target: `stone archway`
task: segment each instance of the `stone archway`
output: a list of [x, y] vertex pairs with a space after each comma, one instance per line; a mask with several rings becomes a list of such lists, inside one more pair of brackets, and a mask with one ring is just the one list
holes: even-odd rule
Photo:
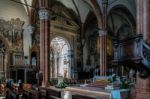
[[63, 76], [65, 78], [71, 78], [71, 59], [70, 54], [71, 48], [69, 43], [65, 38], [61, 37], [56, 37], [52, 39], [51, 42], [51, 49], [53, 53], [53, 55], [51, 52], [50, 59], [53, 59], [53, 63], [52, 65], [53, 69], [52, 67], [53, 71], [52, 69], [53, 73], [52, 74], [54, 78], [57, 78], [59, 76]]

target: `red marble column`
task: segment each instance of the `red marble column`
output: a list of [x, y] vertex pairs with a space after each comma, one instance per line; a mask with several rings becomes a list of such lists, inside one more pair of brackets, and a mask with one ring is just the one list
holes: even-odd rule
[[[137, 9], [137, 29], [136, 27], [137, 34], [143, 34], [143, 38], [146, 43], [150, 44], [150, 0], [138, 0], [136, 1]], [[143, 79], [141, 78], [137, 75], [136, 86], [136, 98], [134, 99], [150, 99], [150, 78]]]
[[135, 99], [149, 99], [150, 97], [150, 77], [145, 79], [140, 78], [137, 73], [136, 87], [136, 95]]
[[143, 17], [143, 21], [142, 19], [143, 23], [143, 30], [144, 40], [148, 41], [146, 42], [150, 44], [150, 0], [140, 0], [143, 1], [142, 5], [143, 3], [143, 8], [142, 6], [143, 10], [143, 15], [142, 13]]
[[106, 76], [107, 74], [107, 29], [106, 31], [107, 27], [107, 15], [108, 11], [107, 13], [108, 4], [108, 0], [104, 0], [103, 3], [102, 7], [103, 5], [103, 12], [102, 21], [101, 19], [102, 23], [98, 23], [99, 28], [103, 30], [99, 30], [100, 44], [100, 76]]
[[139, 34], [143, 34], [143, 37], [145, 41], [149, 44], [150, 44], [150, 27], [149, 29], [150, 25], [150, 0], [137, 0], [136, 4], [137, 6], [137, 33]]
[[107, 65], [106, 60], [107, 62], [106, 58], [107, 54], [106, 56], [107, 52], [106, 50], [107, 40], [107, 34], [106, 36], [107, 32], [108, 31], [100, 30], [99, 32], [100, 46], [100, 76], [106, 76], [107, 74], [106, 70], [107, 72]]
[[50, 39], [49, 41], [50, 37], [49, 35], [50, 33], [50, 26], [49, 22], [50, 24], [49, 15], [49, 11], [47, 10], [48, 6], [47, 4], [47, 0], [39, 0], [40, 6], [41, 9], [39, 10], [40, 26], [40, 72], [42, 72], [43, 76], [42, 86], [46, 86], [46, 84], [48, 81], [48, 73], [49, 67], [48, 69], [49, 65], [49, 53]]

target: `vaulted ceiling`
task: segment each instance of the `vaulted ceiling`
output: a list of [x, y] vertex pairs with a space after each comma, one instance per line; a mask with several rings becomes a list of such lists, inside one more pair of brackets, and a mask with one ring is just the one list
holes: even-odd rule
[[[64, 6], [68, 10], [70, 14], [73, 14], [73, 16], [69, 15], [73, 18], [71, 19], [75, 19], [83, 23], [85, 23], [86, 18], [88, 17], [89, 13], [94, 12], [94, 10], [98, 10], [93, 7], [96, 6], [92, 3], [95, 2], [98, 4], [99, 8], [99, 9], [103, 14], [103, 6], [106, 0], [92, 0], [94, 1], [90, 0], [52, 0], [50, 1], [54, 3], [53, 4], [52, 6], [56, 4], [60, 4]], [[131, 17], [132, 15], [135, 20], [136, 18], [136, 4], [135, 0], [108, 0], [108, 14], [114, 7], [118, 6], [122, 6], [125, 7], [128, 11], [129, 13], [130, 11]], [[20, 1], [24, 7], [27, 13], [29, 13], [33, 5], [33, 3], [38, 2], [38, 0], [9, 0], [11, 1], [15, 1], [19, 2]], [[76, 16], [75, 17], [75, 18], [72, 17]], [[99, 13], [100, 15], [100, 12]]]
[[85, 21], [87, 17], [88, 14], [93, 10], [92, 7], [90, 0], [53, 0], [54, 2], [55, 3], [51, 6], [55, 5], [56, 2], [62, 3], [60, 4], [62, 5], [66, 8], [67, 8], [69, 12], [71, 17], [73, 18], [71, 19], [75, 19], [76, 17], [76, 21], [77, 19], [79, 23], [85, 23]]
[[[61, 16], [74, 21], [79, 25], [81, 25], [81, 23], [85, 24], [90, 24], [89, 19], [91, 22], [94, 18], [94, 20], [98, 17], [93, 17], [96, 16], [95, 12], [101, 16], [103, 16], [104, 11], [103, 6], [104, 5], [106, 0], [51, 0], [52, 5], [51, 6], [53, 11], [53, 7], [57, 7], [57, 10], [59, 10], [59, 12], [55, 11], [54, 12], [61, 17]], [[134, 27], [135, 29], [136, 21], [136, 1], [134, 0], [108, 0], [107, 14], [108, 16], [108, 28], [112, 31], [110, 32], [115, 32], [119, 31], [119, 30], [122, 26], [123, 25], [127, 25], [130, 27]], [[20, 1], [24, 7], [28, 15], [28, 12], [29, 14], [32, 7], [33, 9], [35, 6], [33, 7], [33, 3], [36, 3], [36, 8], [38, 4], [38, 0], [10, 0], [13, 1]], [[95, 4], [99, 5], [98, 6], [96, 9]], [[99, 11], [100, 12], [96, 12], [97, 8]], [[66, 9], [65, 10], [65, 11], [62, 10]], [[92, 13], [93, 15], [90, 14]], [[61, 15], [60, 13], [61, 11]], [[85, 25], [87, 26], [89, 25]]]

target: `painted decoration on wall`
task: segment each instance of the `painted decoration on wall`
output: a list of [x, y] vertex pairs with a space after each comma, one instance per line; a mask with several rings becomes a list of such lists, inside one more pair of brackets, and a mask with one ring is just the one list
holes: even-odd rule
[[1, 35], [6, 38], [9, 42], [9, 44], [13, 46], [12, 48], [14, 49], [12, 50], [23, 51], [23, 29], [24, 21], [22, 21], [18, 18], [14, 19], [12, 18], [11, 20], [7, 21], [6, 21], [2, 19], [0, 19], [0, 35]]

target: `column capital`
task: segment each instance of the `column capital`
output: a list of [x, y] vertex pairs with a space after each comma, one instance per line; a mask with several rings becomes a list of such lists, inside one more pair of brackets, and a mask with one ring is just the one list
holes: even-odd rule
[[39, 16], [40, 20], [44, 19], [48, 20], [50, 16], [49, 11], [45, 9], [40, 9], [39, 12]]
[[31, 25], [29, 25], [28, 24], [27, 29], [29, 33], [33, 33], [35, 28]]
[[99, 35], [99, 36], [103, 36], [107, 35], [107, 30], [100, 30], [98, 31]]

